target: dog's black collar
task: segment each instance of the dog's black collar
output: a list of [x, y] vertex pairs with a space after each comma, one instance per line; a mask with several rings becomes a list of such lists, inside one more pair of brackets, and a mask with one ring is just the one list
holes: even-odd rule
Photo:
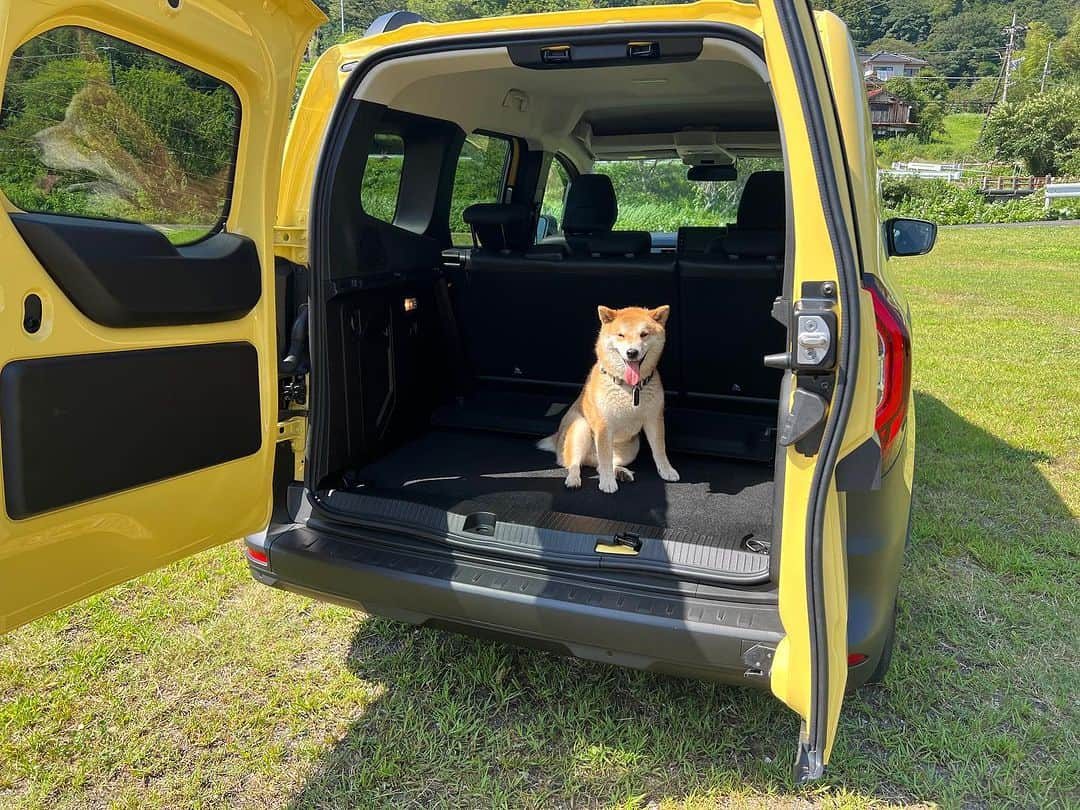
[[601, 365], [598, 365], [601, 373], [608, 377], [618, 385], [629, 387], [633, 393], [633, 406], [636, 407], [640, 405], [640, 394], [642, 387], [648, 384], [656, 373], [655, 369], [649, 376], [641, 380], [637, 385], [631, 386], [623, 379], [609, 372]]

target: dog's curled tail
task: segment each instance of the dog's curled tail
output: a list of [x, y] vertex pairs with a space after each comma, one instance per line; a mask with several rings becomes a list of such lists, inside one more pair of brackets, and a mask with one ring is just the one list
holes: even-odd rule
[[550, 452], [556, 453], [557, 451], [555, 442], [558, 434], [556, 433], [539, 440], [535, 445], [538, 449]]

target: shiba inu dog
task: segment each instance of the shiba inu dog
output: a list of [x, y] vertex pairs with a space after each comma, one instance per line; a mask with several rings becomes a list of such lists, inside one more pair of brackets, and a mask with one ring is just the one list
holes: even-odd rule
[[633, 474], [627, 467], [637, 456], [640, 446], [639, 434], [644, 430], [660, 477], [669, 482], [679, 481], [679, 475], [667, 458], [663, 417], [664, 391], [657, 368], [666, 340], [665, 327], [671, 308], [665, 305], [652, 309], [630, 307], [616, 310], [603, 306], [597, 307], [601, 326], [595, 348], [597, 359], [578, 398], [562, 418], [558, 432], [540, 441], [538, 447], [555, 453], [559, 464], [567, 469], [566, 488], [581, 487], [581, 465], [595, 467], [599, 474], [599, 489], [608, 494], [618, 490], [617, 479], [633, 481]]

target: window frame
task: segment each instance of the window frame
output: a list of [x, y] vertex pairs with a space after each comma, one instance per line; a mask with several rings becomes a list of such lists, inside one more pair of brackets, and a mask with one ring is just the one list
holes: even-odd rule
[[[143, 221], [125, 218], [63, 212], [27, 210], [16, 204], [0, 186], [0, 192], [12, 207], [22, 213], [45, 216], [63, 216], [101, 222], [114, 222], [144, 226], [160, 234], [175, 248], [185, 248], [198, 245], [219, 234], [228, 232], [227, 225], [232, 211], [237, 170], [240, 159], [240, 147], [245, 119], [242, 98], [236, 88], [221, 76], [193, 66], [168, 55], [138, 39], [121, 36], [85, 25], [72, 23], [56, 25], [39, 32], [19, 43], [12, 54], [35, 40], [66, 29], [76, 29], [132, 46], [165, 61], [203, 75], [217, 82], [230, 93], [235, 104], [235, 114], [233, 118], [232, 158], [229, 163], [229, 171], [224, 181], [222, 210], [211, 229], [197, 239], [173, 244], [166, 233]], [[0, 98], [0, 106], [7, 95], [9, 84], [5, 73], [3, 94]], [[12, 68], [9, 59], [8, 72]]]
[[375, 155], [374, 151], [369, 150], [364, 162], [364, 170], [361, 176], [358, 194], [360, 205], [360, 209], [363, 214], [381, 222], [397, 227], [397, 217], [399, 212], [402, 187], [408, 150], [408, 143], [402, 131], [394, 127], [376, 128], [372, 135], [372, 146], [376, 143], [378, 138], [390, 136], [398, 139], [401, 145], [401, 166], [398, 174], [394, 197], [393, 211], [390, 219], [386, 220], [374, 214], [365, 206], [363, 198], [364, 186], [364, 181], [367, 177], [368, 166]]
[[[566, 187], [564, 194], [562, 215], [564, 215], [567, 196], [571, 185], [580, 174], [576, 166], [564, 155], [558, 152], [550, 153], [550, 159], [547, 163], [547, 169], [543, 174], [543, 183], [539, 185], [536, 196], [536, 202], [542, 215], [542, 206], [552, 168], [557, 162], [562, 167], [567, 176]], [[562, 217], [558, 221], [558, 227], [556, 231], [548, 236], [564, 234]]]
[[451, 248], [464, 248], [473, 247], [472, 243], [460, 245], [454, 242], [455, 233], [449, 220], [454, 206], [454, 196], [457, 185], [457, 174], [465, 144], [471, 135], [479, 135], [505, 142], [507, 149], [501, 170], [499, 190], [495, 200], [488, 201], [478, 200], [471, 204], [483, 202], [501, 203], [505, 202], [506, 192], [511, 187], [509, 183], [509, 170], [514, 157], [516, 139], [512, 136], [506, 134], [484, 129], [478, 129], [465, 134], [454, 161], [454, 166], [449, 198], [449, 206], [447, 210], [447, 224], [450, 237]]

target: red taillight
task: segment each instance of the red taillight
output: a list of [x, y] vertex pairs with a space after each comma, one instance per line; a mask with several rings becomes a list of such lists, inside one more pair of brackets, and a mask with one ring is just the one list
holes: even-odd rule
[[849, 653], [847, 657], [847, 663], [849, 667], [852, 667], [862, 663], [867, 660], [868, 656], [860, 653]]
[[905, 424], [911, 384], [911, 354], [910, 337], [899, 309], [887, 296], [881, 287], [870, 276], [864, 282], [873, 299], [878, 336], [879, 364], [878, 402], [876, 411], [875, 426], [880, 442], [884, 469], [893, 458], [898, 447], [896, 441]]
[[264, 552], [247, 546], [246, 551], [246, 555], [249, 561], [259, 565], [266, 566], [269, 564], [268, 555]]

